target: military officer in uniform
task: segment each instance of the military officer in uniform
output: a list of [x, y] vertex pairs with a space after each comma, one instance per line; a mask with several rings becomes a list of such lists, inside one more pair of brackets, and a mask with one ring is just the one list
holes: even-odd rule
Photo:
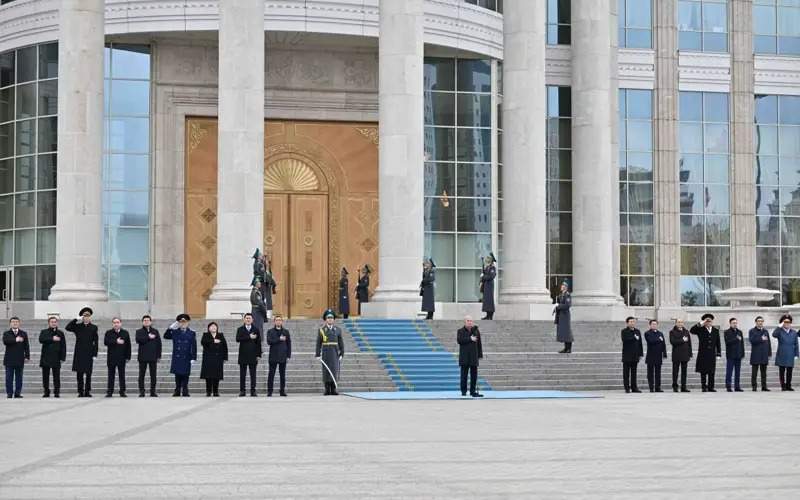
[[77, 376], [77, 381], [78, 397], [92, 397], [91, 392], [91, 383], [93, 368], [93, 361], [97, 357], [99, 346], [99, 342], [98, 327], [91, 322], [93, 312], [90, 307], [85, 307], [80, 310], [78, 318], [71, 320], [64, 329], [75, 334], [75, 344], [72, 365], [72, 371], [76, 372]]
[[629, 316], [626, 320], [626, 326], [621, 332], [622, 348], [623, 378], [624, 388], [626, 393], [640, 393], [637, 381], [637, 369], [639, 361], [644, 354], [641, 333], [636, 327], [636, 318]]
[[361, 304], [369, 302], [369, 278], [371, 270], [366, 263], [360, 271], [360, 274], [355, 291], [356, 291], [356, 298], [358, 302], [358, 314], [361, 315]]
[[125, 365], [131, 358], [131, 341], [129, 332], [121, 327], [121, 318], [112, 318], [112, 329], [106, 330], [104, 338], [104, 344], [107, 348], [107, 357], [108, 379], [106, 397], [109, 398], [113, 396], [115, 381], [115, 373], [119, 374], [120, 397], [127, 397], [126, 392]]
[[703, 392], [717, 392], [714, 388], [714, 378], [715, 374], [716, 358], [721, 356], [721, 342], [718, 328], [713, 326], [714, 315], [707, 313], [701, 317], [702, 322], [695, 325], [690, 329], [690, 334], [698, 336], [698, 354], [696, 362], [696, 372], [700, 373], [701, 379], [701, 387]]
[[497, 274], [496, 261], [494, 254], [490, 252], [489, 256], [485, 257], [481, 275], [479, 292], [481, 293], [482, 303], [482, 310], [485, 314], [482, 320], [492, 320], [495, 311], [494, 290], [495, 279]]
[[423, 262], [423, 268], [422, 279], [420, 285], [420, 295], [422, 298], [421, 310], [426, 312], [426, 320], [432, 320], [435, 310], [435, 264], [431, 257]]
[[335, 318], [335, 313], [329, 309], [323, 313], [324, 324], [318, 330], [317, 335], [315, 357], [322, 362], [322, 376], [325, 387], [324, 395], [338, 395], [337, 386], [338, 385], [340, 362], [344, 353], [344, 346], [341, 329], [334, 324]]
[[647, 367], [647, 379], [650, 392], [663, 392], [661, 388], [661, 371], [663, 359], [667, 359], [667, 352], [664, 334], [658, 330], [658, 323], [655, 319], [651, 319], [649, 323], [649, 329], [644, 335], [647, 346], [647, 354], [645, 359]]
[[48, 317], [48, 327], [40, 331], [39, 341], [42, 345], [40, 360], [40, 366], [42, 369], [43, 395], [44, 399], [50, 397], [50, 384], [49, 386], [50, 373], [52, 373], [54, 388], [53, 397], [60, 398], [60, 376], [61, 364], [66, 358], [66, 346], [65, 333], [58, 328], [58, 319], [55, 317]]
[[560, 286], [560, 292], [556, 299], [553, 310], [557, 341], [564, 343], [564, 348], [558, 353], [571, 353], [571, 349], [573, 344], [574, 338], [571, 329], [571, 315], [570, 311], [571, 305], [571, 295], [568, 289], [568, 283], [562, 282]]
[[349, 291], [349, 283], [348, 272], [346, 268], [342, 267], [339, 283], [338, 300], [339, 311], [344, 319], [348, 319], [350, 310]]
[[184, 397], [189, 397], [188, 383], [191, 371], [191, 366], [196, 362], [197, 354], [196, 333], [189, 328], [190, 316], [182, 312], [165, 332], [163, 339], [172, 340], [173, 346], [170, 372], [174, 374], [176, 385], [173, 397], [183, 396]]
[[[736, 318], [730, 318], [729, 323], [729, 328], [724, 333], [724, 338], [726, 346], [726, 373], [725, 380], [727, 392], [743, 392], [740, 385], [740, 380], [741, 362], [745, 355], [745, 347], [743, 333], [738, 327], [738, 322]], [[733, 376], [733, 389], [732, 386], [732, 374]]]
[[752, 390], [757, 392], [757, 376], [760, 370], [762, 391], [766, 392], [770, 391], [767, 386], [767, 368], [769, 359], [772, 355], [771, 343], [768, 330], [764, 328], [764, 318], [758, 315], [755, 319], [755, 327], [749, 330], [748, 336], [751, 346], [751, 354], [750, 363], [752, 367], [751, 380]]

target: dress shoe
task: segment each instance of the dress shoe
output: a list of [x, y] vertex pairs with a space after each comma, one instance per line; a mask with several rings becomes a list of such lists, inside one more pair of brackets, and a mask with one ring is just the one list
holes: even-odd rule
[[734, 392], [745, 392], [740, 388], [736, 388], [735, 387]]
[[139, 393], [139, 397], [142, 398], [144, 398], [146, 395], [144, 391], [140, 391]]
[[560, 354], [568, 353], [568, 350], [565, 348], [563, 349], [557, 352]]
[[112, 398], [113, 396], [113, 394], [111, 393], [106, 393], [105, 396], [107, 398]]
[[673, 392], [677, 393], [678, 391], [679, 393], [679, 390], [677, 386], [673, 386], [672, 388]]
[[15, 393], [14, 398], [20, 399], [24, 397], [20, 394], [16, 394]]
[[286, 397], [288, 396], [286, 392], [281, 391], [279, 395], [282, 397]]
[[630, 391], [633, 393], [641, 393], [641, 390], [637, 389], [639, 388], [635, 388]]
[[267, 397], [272, 397], [272, 392], [268, 392], [267, 395]]
[[86, 396], [84, 394], [83, 392], [79, 392], [77, 396], [78, 398], [82, 398]]
[[691, 392], [688, 388], [684, 387], [682, 387], [681, 390], [681, 392], [686, 393]]
[[626, 395], [628, 393], [630, 393], [630, 389], [626, 388], [625, 391]]
[[252, 390], [250, 393], [250, 397], [257, 397], [257, 394], [255, 390]]
[[716, 389], [712, 388], [710, 388], [709, 387], [708, 392], [717, 392]]
[[176, 389], [173, 393], [172, 396], [173, 397], [180, 397], [180, 391]]
[[60, 394], [59, 392], [55, 392], [53, 396], [55, 398], [60, 398]]
[[657, 393], [663, 393], [664, 391], [662, 389], [658, 388], [654, 391]]
[[214, 392], [213, 395], [213, 397], [218, 397], [221, 395], [217, 392]]
[[471, 397], [476, 398], [484, 397], [483, 395], [478, 392], [470, 393]]
[[762, 392], [770, 392], [770, 389], [767, 387], [765, 386], [761, 388]]
[[240, 397], [244, 397], [246, 396], [246, 392], [245, 391], [240, 391], [239, 396]]
[[463, 397], [467, 396], [467, 393], [466, 392], [462, 392], [461, 395]]
[[753, 386], [752, 388], [752, 392], [757, 392], [757, 386]]
[[792, 386], [787, 386], [787, 390], [786, 388], [787, 391], [791, 391], [793, 392], [794, 390]]
[[48, 398], [50, 397], [50, 393], [48, 392], [47, 392], [42, 395], [42, 398]]
[[733, 392], [731, 388], [729, 387], [727, 387], [726, 390], [728, 392]]
[[207, 392], [206, 395], [206, 397], [211, 397], [212, 395], [212, 393], [211, 392]]
[[183, 397], [190, 397], [190, 394], [188, 392], [184, 392], [180, 395]]
[[84, 397], [90, 398], [93, 397], [91, 393], [90, 392], [86, 392], [84, 395]]
[[333, 388], [330, 395], [334, 396], [338, 396], [339, 394], [335, 387], [334, 390]]
[[124, 398], [128, 397], [126, 396], [128, 395], [124, 392], [121, 392], [119, 395], [119, 397]]
[[7, 397], [9, 399], [13, 398], [13, 395], [12, 394], [8, 394]]
[[157, 393], [155, 392], [151, 392], [149, 396], [152, 397], [158, 397]]

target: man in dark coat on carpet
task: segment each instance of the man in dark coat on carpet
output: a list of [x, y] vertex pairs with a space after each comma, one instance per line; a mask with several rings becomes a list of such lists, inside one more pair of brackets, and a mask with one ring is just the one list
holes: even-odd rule
[[238, 363], [240, 368], [240, 397], [247, 396], [245, 391], [247, 371], [249, 371], [250, 377], [250, 397], [257, 397], [256, 386], [257, 386], [256, 377], [258, 360], [262, 354], [262, 333], [254, 326], [252, 313], [245, 313], [243, 320], [243, 325], [237, 328], [236, 341], [239, 345]]
[[66, 325], [65, 330], [72, 332], [75, 336], [75, 342], [72, 366], [72, 371], [77, 373], [77, 381], [78, 397], [91, 397], [91, 384], [94, 360], [97, 358], [99, 346], [98, 327], [92, 323], [93, 310], [87, 306], [80, 310], [78, 319], [73, 319]]
[[425, 318], [428, 320], [432, 319], [435, 311], [435, 264], [432, 259], [428, 259], [423, 262], [423, 268], [422, 279], [420, 285], [420, 295], [422, 298], [421, 310], [427, 313]]
[[771, 343], [768, 330], [764, 328], [764, 318], [758, 315], [755, 319], [755, 327], [749, 330], [748, 336], [751, 346], [751, 355], [750, 359], [751, 369], [751, 379], [752, 391], [757, 391], [757, 376], [760, 370], [762, 391], [766, 392], [770, 391], [767, 385], [767, 368], [769, 359], [772, 355]]
[[106, 397], [111, 398], [113, 394], [115, 382], [115, 371], [119, 374], [120, 397], [127, 397], [126, 392], [125, 365], [131, 358], [131, 339], [128, 331], [121, 328], [121, 319], [116, 317], [112, 319], [112, 329], [106, 331], [104, 338], [104, 345], [107, 346], [107, 356], [108, 378]]
[[[727, 392], [743, 392], [740, 385], [740, 380], [741, 362], [745, 355], [744, 333], [738, 327], [738, 322], [736, 318], [729, 319], [729, 328], [724, 333], [724, 338], [726, 346], [726, 376], [725, 380]], [[732, 374], [733, 376], [733, 385], [732, 382]]]
[[289, 331], [283, 327], [283, 317], [278, 314], [274, 316], [274, 326], [267, 332], [266, 339], [269, 346], [269, 354], [268, 361], [269, 365], [267, 391], [267, 396], [272, 397], [276, 367], [279, 371], [280, 381], [280, 396], [286, 397], [285, 384], [286, 365], [287, 361], [291, 356], [291, 339]]
[[324, 395], [338, 395], [338, 386], [340, 363], [344, 353], [344, 346], [341, 329], [334, 324], [335, 318], [335, 314], [330, 308], [323, 313], [323, 318], [325, 322], [319, 329], [317, 333], [315, 356], [318, 361], [321, 361], [322, 377], [325, 387], [325, 391]]
[[497, 274], [496, 261], [494, 254], [490, 252], [490, 255], [485, 258], [480, 279], [480, 286], [479, 290], [482, 300], [482, 310], [485, 314], [483, 320], [492, 320], [495, 310], [494, 289], [495, 279]]
[[624, 388], [626, 393], [640, 393], [637, 381], [637, 369], [639, 361], [644, 354], [641, 333], [636, 327], [636, 318], [629, 316], [626, 320], [626, 326], [621, 332], [622, 348], [623, 378]]
[[144, 382], [146, 370], [149, 370], [150, 382], [150, 397], [157, 397], [156, 389], [157, 383], [156, 371], [158, 362], [161, 358], [162, 352], [162, 342], [158, 330], [152, 327], [152, 318], [148, 315], [142, 316], [142, 327], [135, 332], [135, 340], [138, 345], [138, 358], [139, 368], [138, 379], [139, 397], [145, 397], [145, 387]]
[[672, 347], [672, 384], [673, 392], [678, 392], [678, 373], [680, 370], [680, 392], [691, 392], [687, 387], [687, 371], [688, 361], [693, 357], [691, 338], [689, 331], [685, 329], [683, 319], [677, 319], [675, 325], [670, 332], [669, 336]]
[[698, 354], [696, 362], [696, 372], [700, 373], [701, 377], [701, 387], [703, 392], [717, 392], [714, 388], [714, 381], [716, 362], [716, 358], [721, 356], [721, 345], [719, 329], [713, 326], [714, 315], [707, 313], [701, 317], [701, 323], [696, 324], [690, 330], [690, 334], [698, 336]]
[[667, 352], [664, 334], [658, 328], [658, 321], [652, 318], [649, 323], [649, 329], [644, 335], [647, 346], [647, 352], [645, 360], [647, 367], [647, 379], [650, 392], [663, 392], [661, 388], [661, 369], [663, 360], [667, 358]]
[[8, 398], [22, 398], [22, 390], [24, 363], [30, 359], [30, 347], [27, 333], [20, 328], [20, 319], [15, 316], [10, 318], [9, 322], [10, 326], [9, 330], [3, 333], [3, 343], [5, 347], [4, 359], [6, 392]]
[[479, 361], [483, 357], [481, 335], [478, 328], [474, 323], [472, 317], [466, 316], [464, 320], [464, 326], [457, 331], [457, 342], [459, 346], [460, 386], [462, 396], [467, 396], [467, 374], [469, 374], [469, 393], [471, 397], [484, 397], [478, 391], [477, 385]]
[[560, 286], [560, 292], [556, 299], [553, 311], [555, 317], [554, 322], [556, 326], [556, 338], [558, 342], [564, 343], [564, 348], [558, 353], [571, 353], [572, 345], [574, 341], [573, 334], [571, 328], [571, 315], [570, 311], [571, 305], [571, 295], [568, 289], [568, 283], [562, 282]]
[[44, 399], [50, 397], [50, 375], [52, 372], [53, 384], [54, 388], [53, 395], [56, 399], [60, 397], [60, 372], [62, 362], [66, 360], [66, 353], [67, 349], [66, 344], [65, 333], [58, 328], [58, 320], [55, 316], [48, 318], [48, 327], [40, 331], [39, 341], [42, 345], [40, 360], [40, 366], [42, 370], [43, 395]]

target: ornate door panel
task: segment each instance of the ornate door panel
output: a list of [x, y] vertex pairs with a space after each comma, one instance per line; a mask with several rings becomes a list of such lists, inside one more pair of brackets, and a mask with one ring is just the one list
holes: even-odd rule
[[328, 268], [327, 195], [297, 194], [290, 196], [290, 263], [291, 294], [290, 313], [292, 317], [319, 317], [328, 306], [327, 274]]
[[273, 275], [278, 285], [273, 300], [273, 312], [289, 315], [288, 303], [289, 297], [289, 235], [288, 231], [289, 225], [289, 194], [265, 194], [264, 199], [264, 253], [271, 259]]

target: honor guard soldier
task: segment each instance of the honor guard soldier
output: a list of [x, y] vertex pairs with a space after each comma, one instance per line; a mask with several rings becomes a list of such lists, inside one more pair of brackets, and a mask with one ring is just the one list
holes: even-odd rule
[[65, 361], [67, 348], [66, 346], [65, 333], [58, 328], [58, 319], [55, 317], [48, 317], [48, 327], [40, 331], [39, 341], [42, 345], [40, 360], [40, 366], [42, 369], [43, 397], [46, 398], [50, 397], [50, 373], [52, 373], [54, 388], [53, 397], [60, 398], [60, 373], [62, 361]]
[[369, 302], [369, 286], [371, 270], [369, 266], [366, 263], [359, 272], [360, 274], [355, 291], [356, 291], [356, 298], [358, 302], [358, 314], [361, 315], [361, 304]]
[[[727, 392], [743, 392], [740, 385], [741, 362], [745, 355], [745, 346], [743, 332], [738, 329], [738, 322], [736, 318], [729, 319], [729, 329], [724, 332], [724, 338], [726, 346], [726, 371], [725, 380]], [[732, 374], [733, 376], [733, 389], [732, 386]]]
[[339, 283], [338, 300], [339, 311], [344, 319], [348, 319], [350, 310], [349, 291], [349, 283], [348, 272], [346, 268], [342, 267]]
[[558, 353], [571, 353], [571, 349], [574, 341], [573, 335], [571, 329], [571, 315], [570, 311], [571, 305], [571, 295], [568, 289], [568, 283], [562, 282], [560, 286], [560, 292], [556, 299], [553, 310], [557, 341], [564, 343], [564, 348]]
[[262, 331], [264, 325], [267, 320], [267, 305], [264, 299], [263, 291], [260, 278], [254, 277], [251, 286], [252, 287], [250, 296], [251, 310], [251, 314], [253, 319], [253, 323], [258, 330]]
[[91, 384], [93, 368], [93, 361], [97, 358], [99, 346], [98, 327], [91, 322], [93, 312], [90, 307], [85, 307], [80, 310], [78, 318], [71, 321], [66, 325], [65, 330], [72, 332], [75, 336], [75, 344], [72, 365], [72, 369], [77, 375], [77, 381], [78, 397], [91, 397]]
[[703, 392], [717, 392], [714, 388], [715, 376], [716, 358], [721, 356], [721, 342], [718, 328], [713, 326], [714, 315], [707, 313], [701, 317], [702, 322], [695, 325], [690, 329], [690, 334], [698, 336], [698, 354], [696, 362], [696, 372], [700, 373], [701, 379], [701, 387]]
[[485, 314], [482, 320], [492, 320], [495, 311], [494, 290], [495, 279], [497, 274], [495, 255], [491, 251], [489, 256], [485, 257], [481, 275], [479, 291], [482, 299], [482, 310]]
[[22, 387], [24, 363], [30, 359], [30, 349], [28, 336], [26, 332], [20, 329], [20, 319], [15, 316], [9, 319], [10, 327], [3, 335], [3, 343], [5, 347], [4, 359], [6, 392], [8, 398], [22, 398]]
[[642, 334], [635, 326], [637, 320], [633, 317], [626, 318], [626, 327], [621, 332], [622, 348], [623, 378], [624, 388], [626, 393], [640, 393], [637, 381], [637, 370], [638, 364], [643, 354]]
[[126, 392], [125, 365], [131, 358], [131, 339], [128, 331], [121, 328], [121, 319], [116, 317], [112, 319], [112, 329], [107, 330], [104, 337], [104, 344], [107, 348], [107, 357], [108, 379], [106, 397], [109, 398], [113, 396], [115, 381], [115, 372], [119, 374], [120, 397], [127, 397]]
[[138, 381], [139, 397], [145, 397], [145, 387], [144, 383], [145, 373], [149, 369], [150, 383], [150, 397], [157, 397], [156, 389], [157, 383], [156, 371], [158, 362], [161, 358], [162, 352], [162, 342], [158, 330], [152, 327], [152, 318], [148, 315], [142, 316], [142, 327], [135, 332], [135, 340], [138, 345], [138, 360], [139, 366]]
[[423, 268], [422, 279], [420, 285], [420, 295], [422, 298], [421, 310], [426, 312], [426, 320], [432, 320], [435, 310], [435, 264], [431, 258], [430, 258], [423, 261]]
[[188, 327], [190, 319], [189, 315], [182, 313], [177, 316], [176, 319], [165, 332], [163, 339], [172, 340], [173, 344], [171, 364], [170, 372], [175, 375], [175, 381], [176, 385], [173, 397], [183, 396], [184, 397], [189, 397], [188, 383], [191, 372], [191, 367], [194, 363], [197, 357], [196, 333]]
[[344, 353], [344, 345], [340, 328], [334, 324], [335, 318], [335, 313], [329, 309], [323, 313], [324, 324], [319, 328], [316, 343], [315, 358], [321, 362], [322, 366], [322, 377], [325, 388], [324, 395], [338, 395], [337, 389], [339, 376], [340, 362]]
[[749, 330], [748, 336], [751, 346], [751, 354], [750, 363], [752, 367], [751, 378], [752, 391], [757, 391], [757, 376], [760, 370], [762, 391], [769, 392], [767, 385], [767, 368], [769, 359], [772, 355], [771, 342], [769, 337], [769, 333], [764, 327], [764, 321], [763, 317], [759, 316], [755, 318], [755, 327]]

